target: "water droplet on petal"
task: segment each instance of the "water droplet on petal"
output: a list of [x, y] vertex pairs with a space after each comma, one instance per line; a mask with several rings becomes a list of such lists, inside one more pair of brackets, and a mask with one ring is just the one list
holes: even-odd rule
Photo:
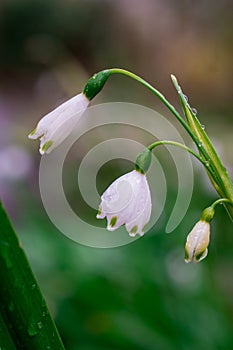
[[113, 197], [113, 195], [106, 195], [105, 200], [108, 201], [112, 201]]

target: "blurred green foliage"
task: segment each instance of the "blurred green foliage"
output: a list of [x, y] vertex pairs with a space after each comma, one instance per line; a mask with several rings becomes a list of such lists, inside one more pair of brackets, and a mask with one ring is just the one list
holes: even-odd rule
[[[223, 244], [218, 250], [218, 243], [221, 239], [221, 215], [213, 222], [213, 232], [209, 255], [200, 265], [185, 265], [183, 258], [183, 246], [186, 232], [192, 227], [194, 218], [191, 210], [178, 230], [169, 235], [164, 234], [163, 229], [152, 231], [143, 238], [129, 246], [111, 249], [97, 249], [80, 246], [59, 235], [45, 218], [31, 211], [30, 216], [19, 231], [23, 231], [21, 238], [46, 297], [53, 312], [62, 337], [68, 349], [195, 349], [199, 348], [212, 349], [229, 349], [233, 346], [232, 327], [232, 300], [231, 296], [232, 278], [231, 270], [233, 241], [230, 235], [231, 225], [224, 217], [224, 231], [228, 232], [228, 254]], [[191, 207], [196, 208], [195, 201]]]
[[[196, 172], [194, 194], [189, 210], [181, 224], [172, 234], [165, 235], [164, 228], [176, 195], [174, 170], [167, 169], [169, 196], [164, 213], [155, 227], [146, 236], [130, 245], [112, 249], [97, 249], [80, 246], [63, 237], [48, 219], [40, 199], [38, 183], [38, 168], [40, 157], [37, 153], [38, 145], [29, 143], [25, 137], [40, 117], [66, 98], [79, 92], [89, 76], [96, 71], [112, 66], [120, 66], [134, 71], [147, 79], [173, 100], [177, 98], [169, 80], [169, 73], [175, 73], [197, 109], [225, 164], [232, 174], [232, 105], [231, 92], [232, 78], [230, 74], [232, 62], [232, 2], [227, 0], [198, 2], [186, 1], [102, 1], [11, 0], [2, 2], [0, 16], [0, 124], [0, 146], [2, 150], [12, 144], [24, 149], [31, 160], [31, 168], [24, 178], [0, 178], [0, 194], [16, 227], [55, 319], [67, 350], [107, 350], [111, 349], [136, 350], [194, 350], [198, 349], [215, 350], [228, 350], [233, 348], [233, 293], [232, 256], [233, 246], [232, 225], [223, 207], [219, 207], [212, 225], [212, 234], [208, 257], [198, 265], [187, 265], [183, 262], [185, 237], [199, 217], [203, 208], [216, 198], [205, 177]], [[149, 93], [134, 83], [116, 77], [114, 82], [110, 81], [97, 102], [116, 100], [140, 103], [156, 108], [162, 108]], [[100, 193], [107, 187], [111, 178], [130, 170], [131, 164], [117, 161], [104, 170], [97, 180]], [[65, 176], [70, 201], [76, 210], [80, 203], [73, 191], [73, 170], [69, 169]], [[81, 211], [84, 218], [94, 221], [94, 212], [84, 206]], [[85, 150], [85, 139], [80, 148], [80, 159]]]

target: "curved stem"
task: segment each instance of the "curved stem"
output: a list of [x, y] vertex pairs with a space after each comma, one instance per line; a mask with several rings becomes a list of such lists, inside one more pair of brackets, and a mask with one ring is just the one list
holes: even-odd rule
[[233, 205], [232, 201], [226, 198], [221, 198], [217, 200], [210, 206], [214, 209], [216, 205], [224, 203], [227, 203], [231, 205], [232, 207]]
[[184, 150], [189, 152], [191, 154], [203, 164], [210, 173], [211, 171], [211, 170], [208, 163], [204, 160], [194, 151], [190, 148], [185, 145], [182, 144], [174, 141], [165, 140], [163, 141], [158, 141], [153, 143], [147, 147], [151, 152], [155, 147], [156, 147], [160, 145], [171, 145], [176, 146]]
[[[123, 69], [117, 68], [113, 68], [107, 70], [109, 74], [121, 74], [129, 77], [137, 81], [143, 85], [159, 98], [162, 102], [172, 113], [185, 129], [195, 143], [197, 147], [201, 157], [205, 163], [202, 162], [208, 170], [208, 174], [210, 179], [218, 194], [222, 197], [226, 197], [230, 198], [231, 202], [233, 201], [233, 187], [232, 182], [228, 175], [219, 158], [212, 144], [205, 133], [200, 131], [201, 126], [199, 124], [197, 131], [190, 123], [189, 117], [188, 119], [188, 123], [184, 120], [176, 110], [161, 93], [150, 84], [146, 81], [137, 75], [133, 73]], [[179, 94], [182, 98], [182, 103], [184, 103], [183, 96], [181, 89], [178, 84], [175, 77], [172, 75], [172, 80]], [[233, 220], [233, 208], [227, 204], [227, 209], [230, 214], [231, 219]], [[190, 111], [187, 106], [187, 111], [193, 114], [190, 107]]]
[[192, 138], [196, 144], [198, 141], [194, 134], [189, 126], [176, 110], [165, 97], [163, 94], [162, 94], [150, 84], [146, 81], [137, 75], [133, 73], [123, 69], [117, 68], [113, 68], [108, 70], [110, 74], [121, 74], [129, 77], [137, 81], [143, 85], [147, 88], [159, 98], [167, 107], [179, 121], [183, 126]]
[[[113, 69], [108, 69], [109, 74], [121, 74], [129, 77], [137, 81], [143, 85], [159, 98], [162, 102], [172, 113], [176, 118], [182, 125], [188, 133], [197, 146], [200, 152], [203, 156], [205, 160], [209, 162], [209, 165], [208, 170], [216, 180], [218, 174], [215, 170], [215, 169], [214, 165], [209, 157], [207, 152], [203, 146], [199, 139], [194, 133], [190, 127], [180, 115], [176, 110], [164, 96], [163, 94], [162, 94], [150, 84], [146, 81], [137, 75], [133, 73], [123, 69], [117, 68], [111, 68]], [[217, 182], [218, 184], [220, 181], [218, 177]], [[218, 185], [222, 186], [222, 182]]]

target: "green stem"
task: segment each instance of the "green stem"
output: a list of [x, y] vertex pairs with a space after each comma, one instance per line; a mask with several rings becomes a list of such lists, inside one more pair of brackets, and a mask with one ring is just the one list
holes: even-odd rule
[[216, 205], [224, 203], [231, 204], [229, 205], [233, 206], [233, 202], [226, 198], [221, 198], [217, 200], [210, 206], [214, 209]]
[[164, 140], [162, 141], [158, 141], [153, 143], [147, 147], [151, 152], [155, 147], [156, 147], [160, 145], [172, 145], [180, 148], [184, 150], [189, 152], [191, 154], [197, 159], [205, 166], [208, 171], [211, 171], [210, 167], [209, 169], [209, 164], [204, 160], [194, 151], [190, 148], [185, 145], [174, 141]]
[[129, 77], [137, 81], [143, 85], [148, 89], [161, 100], [164, 105], [168, 108], [185, 129], [193, 140], [197, 146], [199, 150], [203, 155], [205, 160], [209, 161], [210, 167], [211, 168], [212, 167], [211, 160], [212, 159], [209, 160], [208, 154], [199, 139], [192, 130], [192, 129], [185, 121], [176, 110], [164, 96], [163, 94], [162, 94], [150, 84], [146, 81], [137, 75], [124, 69], [116, 68], [106, 70], [111, 74], [121, 74]]
[[[201, 144], [203, 144], [208, 155], [208, 159], [203, 153], [204, 158], [209, 161], [215, 173], [215, 179], [217, 176], [217, 182], [222, 188], [224, 185], [224, 183], [219, 175], [223, 172], [224, 168], [210, 140], [204, 130], [204, 129], [196, 116], [193, 112], [190, 106], [181, 89], [175, 76], [171, 74], [171, 78], [180, 98], [182, 108], [185, 116], [191, 129], [198, 139]], [[202, 154], [202, 148], [199, 149], [200, 154]]]
[[64, 348], [54, 322], [49, 312], [39, 287], [33, 274], [28, 261], [5, 211], [0, 202], [0, 279], [1, 283], [0, 294], [0, 313], [11, 331], [14, 341], [18, 348], [26, 350], [64, 350]]
[[[220, 197], [225, 197], [229, 198], [232, 203], [233, 201], [233, 185], [228, 173], [226, 169], [222, 163], [213, 145], [201, 124], [187, 101], [177, 80], [175, 76], [171, 75], [172, 80], [180, 98], [181, 104], [189, 125], [202, 146], [199, 151], [205, 160], [209, 161], [211, 169], [213, 170], [214, 175], [211, 175], [210, 172], [208, 174], [212, 183]], [[226, 207], [231, 218], [233, 221], [233, 207], [228, 205]], [[205, 153], [202, 152], [205, 150]]]
[[[131, 78], [137, 81], [143, 85], [159, 98], [162, 102], [173, 114], [182, 125], [191, 137], [197, 146], [200, 154], [204, 161], [206, 161], [205, 168], [208, 169], [208, 174], [211, 181], [216, 190], [221, 197], [225, 197], [229, 198], [232, 203], [233, 201], [233, 185], [231, 180], [226, 170], [222, 164], [213, 146], [203, 129], [202, 131], [201, 125], [198, 120], [194, 115], [191, 109], [188, 105], [184, 100], [184, 97], [175, 77], [172, 74], [171, 78], [181, 98], [181, 102], [183, 107], [185, 107], [185, 114], [187, 118], [187, 113], [191, 114], [192, 118], [197, 121], [194, 123], [190, 123], [191, 118], [188, 117], [188, 124], [185, 121], [176, 110], [162, 94], [145, 80], [133, 73], [123, 69], [115, 68], [111, 69], [107, 70], [108, 74], [122, 74]], [[233, 208], [227, 205], [227, 209], [229, 213], [232, 220], [233, 220]], [[209, 164], [207, 168], [207, 163]]]
[[112, 68], [107, 71], [111, 74], [121, 74], [129, 77], [137, 81], [143, 85], [159, 98], [163, 103], [173, 114], [179, 121], [183, 126], [195, 142], [199, 142], [198, 141], [193, 133], [191, 129], [185, 121], [176, 110], [165, 97], [163, 94], [162, 94], [150, 84], [146, 81], [137, 75], [133, 73], [123, 69], [117, 68]]

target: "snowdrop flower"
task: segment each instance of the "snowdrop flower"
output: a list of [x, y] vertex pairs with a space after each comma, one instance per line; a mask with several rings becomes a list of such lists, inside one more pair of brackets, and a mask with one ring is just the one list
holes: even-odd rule
[[108, 222], [107, 228], [110, 232], [125, 224], [127, 230], [130, 236], [134, 237], [137, 234], [141, 236], [144, 234], [145, 226], [149, 221], [151, 214], [151, 196], [149, 186], [145, 174], [137, 170], [134, 170], [120, 177], [111, 184], [101, 197], [101, 202], [97, 216], [99, 219], [106, 217]]
[[40, 139], [40, 147], [39, 151], [42, 155], [45, 153], [49, 153], [66, 139], [72, 131], [74, 127], [88, 106], [90, 101], [82, 92], [67, 101], [58, 107], [54, 110], [43, 117], [39, 122], [36, 128], [27, 136], [31, 139]]
[[200, 221], [197, 222], [187, 237], [185, 248], [185, 262], [188, 263], [192, 261], [198, 262], [204, 259], [207, 255], [208, 251], [208, 247], [210, 239], [210, 222], [213, 218], [215, 214], [215, 206], [218, 201], [211, 206], [206, 208], [202, 213]]
[[110, 74], [110, 70], [104, 70], [93, 75], [87, 82], [82, 92], [61, 105], [57, 108], [43, 117], [39, 122], [36, 128], [27, 136], [31, 139], [40, 139], [40, 150], [39, 148], [40, 154], [49, 153], [66, 139], [72, 131], [74, 127], [80, 118], [87, 108], [91, 100], [101, 91], [107, 80]]
[[200, 220], [195, 225], [187, 237], [187, 239], [185, 247], [185, 262], [188, 263], [192, 261], [197, 262], [201, 261], [202, 260], [207, 256], [210, 237], [210, 224], [209, 222]]

